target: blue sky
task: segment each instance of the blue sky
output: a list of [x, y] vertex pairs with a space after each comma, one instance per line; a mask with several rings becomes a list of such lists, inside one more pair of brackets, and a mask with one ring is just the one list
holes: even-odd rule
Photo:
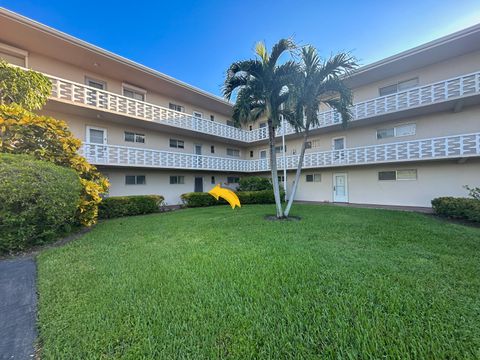
[[341, 2], [318, 0], [277, 1], [257, 0], [227, 1], [141, 1], [125, 2], [124, 6], [121, 1], [100, 1], [52, 0], [46, 1], [0, 0], [2, 6], [50, 26], [213, 93], [219, 95], [225, 71], [232, 61], [253, 57], [254, 44], [261, 39], [270, 45], [282, 37], [293, 36], [298, 43], [315, 45], [323, 56], [340, 51], [352, 51], [362, 64], [367, 64], [425, 42], [480, 22], [480, 0], [461, 0], [345, 1]]

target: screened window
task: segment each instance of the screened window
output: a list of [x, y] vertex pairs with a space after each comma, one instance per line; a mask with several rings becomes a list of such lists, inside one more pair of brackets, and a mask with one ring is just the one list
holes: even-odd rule
[[146, 183], [146, 176], [144, 175], [126, 175], [125, 178], [125, 184], [128, 185], [145, 185]]
[[99, 80], [97, 80], [86, 77], [85, 81], [86, 85], [94, 88], [102, 90], [106, 90], [106, 82]]
[[260, 153], [260, 158], [262, 159], [267, 158], [267, 150], [261, 150]]
[[397, 180], [416, 180], [417, 178], [417, 170], [415, 169], [406, 169], [404, 170], [397, 170]]
[[228, 177], [227, 178], [227, 183], [230, 184], [238, 184], [240, 179], [238, 178], [240, 177], [234, 177], [230, 176]]
[[127, 143], [128, 142], [145, 143], [145, 134], [130, 132], [124, 132], [124, 139]]
[[239, 149], [227, 148], [227, 154], [228, 156], [239, 157], [240, 155], [240, 151]]
[[193, 116], [199, 118], [203, 118], [203, 114], [200, 112], [194, 111], [193, 114]]
[[123, 87], [123, 95], [130, 98], [141, 101], [145, 101], [145, 97], [146, 93], [144, 90], [134, 89], [125, 87], [124, 89]]
[[170, 139], [169, 146], [172, 148], [179, 148], [184, 149], [184, 141], [182, 140], [174, 139]]
[[[275, 149], [275, 153], [278, 154], [283, 152], [283, 146], [276, 146]], [[285, 153], [287, 149], [287, 148], [285, 144]]]
[[185, 109], [184, 106], [177, 104], [173, 103], [169, 103], [169, 109], [180, 112], [184, 112]]
[[419, 82], [419, 80], [417, 76], [416, 78], [414, 78], [399, 82], [394, 84], [379, 88], [379, 92], [380, 96], [384, 96], [388, 95], [407, 90], [414, 87], [418, 86]]
[[305, 144], [305, 149], [311, 149], [312, 147], [312, 143], [311, 141], [307, 141]]
[[307, 174], [306, 177], [306, 182], [320, 182], [321, 180], [321, 174]]
[[396, 171], [382, 171], [378, 173], [378, 179], [382, 181], [387, 181], [396, 180]]
[[396, 137], [411, 136], [416, 134], [416, 124], [404, 124], [406, 125], [401, 125], [389, 128], [379, 129], [377, 131], [377, 139], [381, 139], [393, 137]]
[[235, 127], [235, 124], [233, 120], [227, 120], [226, 124], [229, 126]]
[[184, 180], [184, 176], [170, 176], [170, 184], [184, 184], [185, 182]]
[[259, 124], [259, 128], [263, 128], [267, 127], [267, 123], [266, 122], [262, 122]]

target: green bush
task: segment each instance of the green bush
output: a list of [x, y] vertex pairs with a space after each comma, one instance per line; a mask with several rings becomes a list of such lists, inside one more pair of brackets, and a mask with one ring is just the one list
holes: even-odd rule
[[239, 184], [238, 191], [253, 191], [272, 190], [272, 184], [269, 178], [261, 177], [246, 177], [240, 179]]
[[480, 222], [480, 201], [476, 199], [467, 198], [441, 197], [439, 198], [433, 199], [431, 203], [435, 213], [439, 215], [451, 218], [460, 219], [466, 220], [474, 222]]
[[0, 154], [0, 253], [22, 250], [32, 246], [46, 243], [56, 239], [61, 235], [70, 230], [75, 218], [75, 214], [80, 202], [81, 186], [79, 177], [73, 170], [44, 161], [37, 160], [27, 155]]
[[[190, 193], [182, 194], [181, 198], [183, 202], [186, 207], [200, 207], [218, 205], [223, 205], [228, 204], [224, 199], [220, 198], [218, 201], [212, 196], [208, 193], [204, 192], [192, 192]], [[242, 206], [246, 204], [268, 204], [275, 203], [273, 190], [264, 190], [260, 191], [242, 191], [236, 192]], [[281, 192], [282, 200], [283, 198], [283, 192]]]
[[164, 200], [164, 197], [160, 195], [139, 195], [135, 196], [128, 196], [110, 197], [103, 199], [99, 206], [99, 218], [103, 219], [146, 214], [158, 212]]

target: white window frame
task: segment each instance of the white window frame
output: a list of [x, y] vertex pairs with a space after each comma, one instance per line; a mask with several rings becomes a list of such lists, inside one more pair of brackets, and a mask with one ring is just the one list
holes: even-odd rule
[[106, 91], [107, 89], [107, 83], [106, 81], [97, 79], [89, 76], [85, 76], [85, 85], [92, 87], [89, 83], [90, 81], [93, 82], [97, 83], [102, 85], [103, 87], [104, 88], [100, 89], [93, 87], [94, 88], [97, 90], [102, 90]]
[[[170, 100], [168, 106], [169, 110], [170, 110], [178, 112], [185, 113], [185, 106], [179, 104], [171, 101]], [[175, 107], [175, 109], [172, 109], [172, 107]]]
[[21, 58], [23, 57], [25, 61], [25, 67], [28, 68], [29, 62], [29, 52], [25, 50], [2, 43], [0, 43], [0, 52], [3, 52], [12, 56]]
[[[170, 138], [169, 139], [169, 146], [170, 148], [185, 149], [185, 141], [180, 139]], [[173, 141], [171, 140], [176, 141], [176, 146], [171, 146], [171, 141]], [[181, 147], [178, 146], [178, 142], [182, 142], [183, 144], [183, 146]]]
[[[185, 183], [185, 176], [183, 175], [170, 175], [169, 178], [169, 184], [172, 185], [184, 185]], [[171, 180], [174, 176], [177, 179], [175, 183], [172, 183]], [[180, 179], [181, 177], [183, 181], [181, 182], [179, 181]]]
[[[307, 173], [309, 174], [305, 174], [305, 182], [306, 182], [310, 183], [321, 182], [321, 173]], [[312, 181], [308, 181], [307, 179], [307, 176], [312, 176]]]
[[104, 145], [108, 143], [107, 129], [99, 127], [87, 125], [86, 128], [86, 142], [89, 143], [90, 143], [90, 132], [91, 128], [93, 130], [104, 131]]
[[[232, 157], [238, 158], [241, 157], [241, 150], [237, 148], [227, 148], [226, 151], [226, 155]], [[229, 150], [232, 150], [232, 152], [237, 152], [238, 150], [238, 155], [232, 155], [228, 154]]]
[[[332, 150], [340, 151], [341, 150], [345, 150], [347, 147], [346, 140], [346, 136], [342, 136], [338, 137], [332, 138], [331, 147], [332, 145]], [[335, 149], [335, 140], [339, 140], [337, 139], [343, 139], [343, 149]]]
[[[138, 133], [134, 131], [130, 131], [126, 130], [124, 132], [124, 142], [134, 143], [145, 144], [146, 144], [146, 135], [143, 133]], [[135, 135], [133, 141], [127, 141], [126, 138], [126, 134], [129, 133]], [[137, 136], [143, 136], [144, 141], [143, 142], [137, 141]]]
[[[377, 172], [377, 181], [384, 182], [403, 181], [414, 181], [418, 180], [418, 169], [414, 168], [407, 168], [409, 169], [404, 169], [386, 170], [382, 170]], [[395, 179], [387, 180], [383, 180], [379, 179], [379, 174], [382, 172], [395, 172]], [[401, 178], [399, 179], [398, 175], [399, 174], [397, 173], [402, 171], [415, 171], [415, 178]]]
[[[266, 159], [268, 158], [268, 149], [263, 149], [259, 150], [259, 159]], [[265, 152], [265, 157], [263, 158], [261, 156], [262, 152]]]
[[143, 98], [143, 103], [147, 101], [147, 92], [146, 90], [130, 84], [126, 83], [122, 83], [122, 95], [130, 99], [138, 101], [142, 101], [142, 100], [135, 99], [124, 95], [124, 90], [127, 90], [135, 93], [142, 94], [144, 99]]
[[[394, 138], [411, 136], [415, 136], [416, 134], [416, 123], [408, 123], [404, 124], [401, 124], [389, 127], [387, 127], [376, 129], [376, 136], [377, 140], [382, 140], [390, 138]], [[398, 135], [398, 128], [406, 127], [407, 126], [413, 126], [413, 133], [408, 134]], [[380, 138], [378, 136], [379, 131], [390, 130], [388, 129], [393, 129], [393, 136], [386, 137]]]
[[[140, 185], [142, 186], [147, 184], [146, 177], [146, 175], [142, 174], [125, 174], [125, 185], [128, 186], [135, 186]], [[127, 180], [126, 182], [127, 176], [131, 176], [135, 177], [135, 183], [133, 184], [127, 184]], [[138, 178], [139, 176], [143, 176], [145, 178], [145, 182], [143, 184], [139, 184], [138, 182]]]
[[[383, 97], [384, 96], [388, 96], [409, 90], [415, 88], [419, 86], [419, 77], [417, 76], [411, 78], [399, 81], [383, 86], [379, 87], [378, 90], [379, 96]], [[404, 90], [399, 90], [399, 85], [401, 84], [412, 80], [416, 80], [416, 85], [408, 88]], [[394, 86], [396, 87], [396, 91], [388, 94], [382, 95], [381, 94], [381, 90], [388, 87], [392, 87]]]

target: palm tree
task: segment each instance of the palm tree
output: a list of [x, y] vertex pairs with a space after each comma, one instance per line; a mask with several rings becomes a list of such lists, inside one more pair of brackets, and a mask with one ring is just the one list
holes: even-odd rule
[[293, 82], [298, 66], [294, 61], [290, 60], [282, 64], [278, 64], [281, 54], [295, 50], [295, 45], [291, 39], [282, 39], [272, 47], [270, 55], [263, 41], [256, 44], [255, 52], [258, 58], [235, 62], [228, 69], [223, 89], [223, 94], [229, 101], [236, 91], [236, 100], [233, 110], [233, 120], [238, 123], [247, 123], [263, 118], [267, 118], [269, 144], [271, 173], [275, 199], [277, 218], [283, 217], [283, 211], [280, 196], [275, 148], [275, 129], [280, 125], [281, 105], [285, 103], [289, 95], [289, 87]]
[[285, 118], [298, 132], [303, 131], [303, 141], [293, 186], [285, 211], [284, 216], [288, 217], [298, 186], [302, 169], [307, 141], [311, 127], [319, 125], [318, 111], [322, 104], [334, 109], [341, 115], [344, 127], [351, 118], [351, 114], [349, 108], [352, 103], [352, 92], [344, 82], [344, 77], [357, 67], [355, 59], [347, 53], [340, 53], [323, 62], [320, 58], [316, 49], [312, 46], [302, 47], [301, 56], [301, 62], [294, 86], [290, 86], [290, 98], [287, 105], [288, 109]]

